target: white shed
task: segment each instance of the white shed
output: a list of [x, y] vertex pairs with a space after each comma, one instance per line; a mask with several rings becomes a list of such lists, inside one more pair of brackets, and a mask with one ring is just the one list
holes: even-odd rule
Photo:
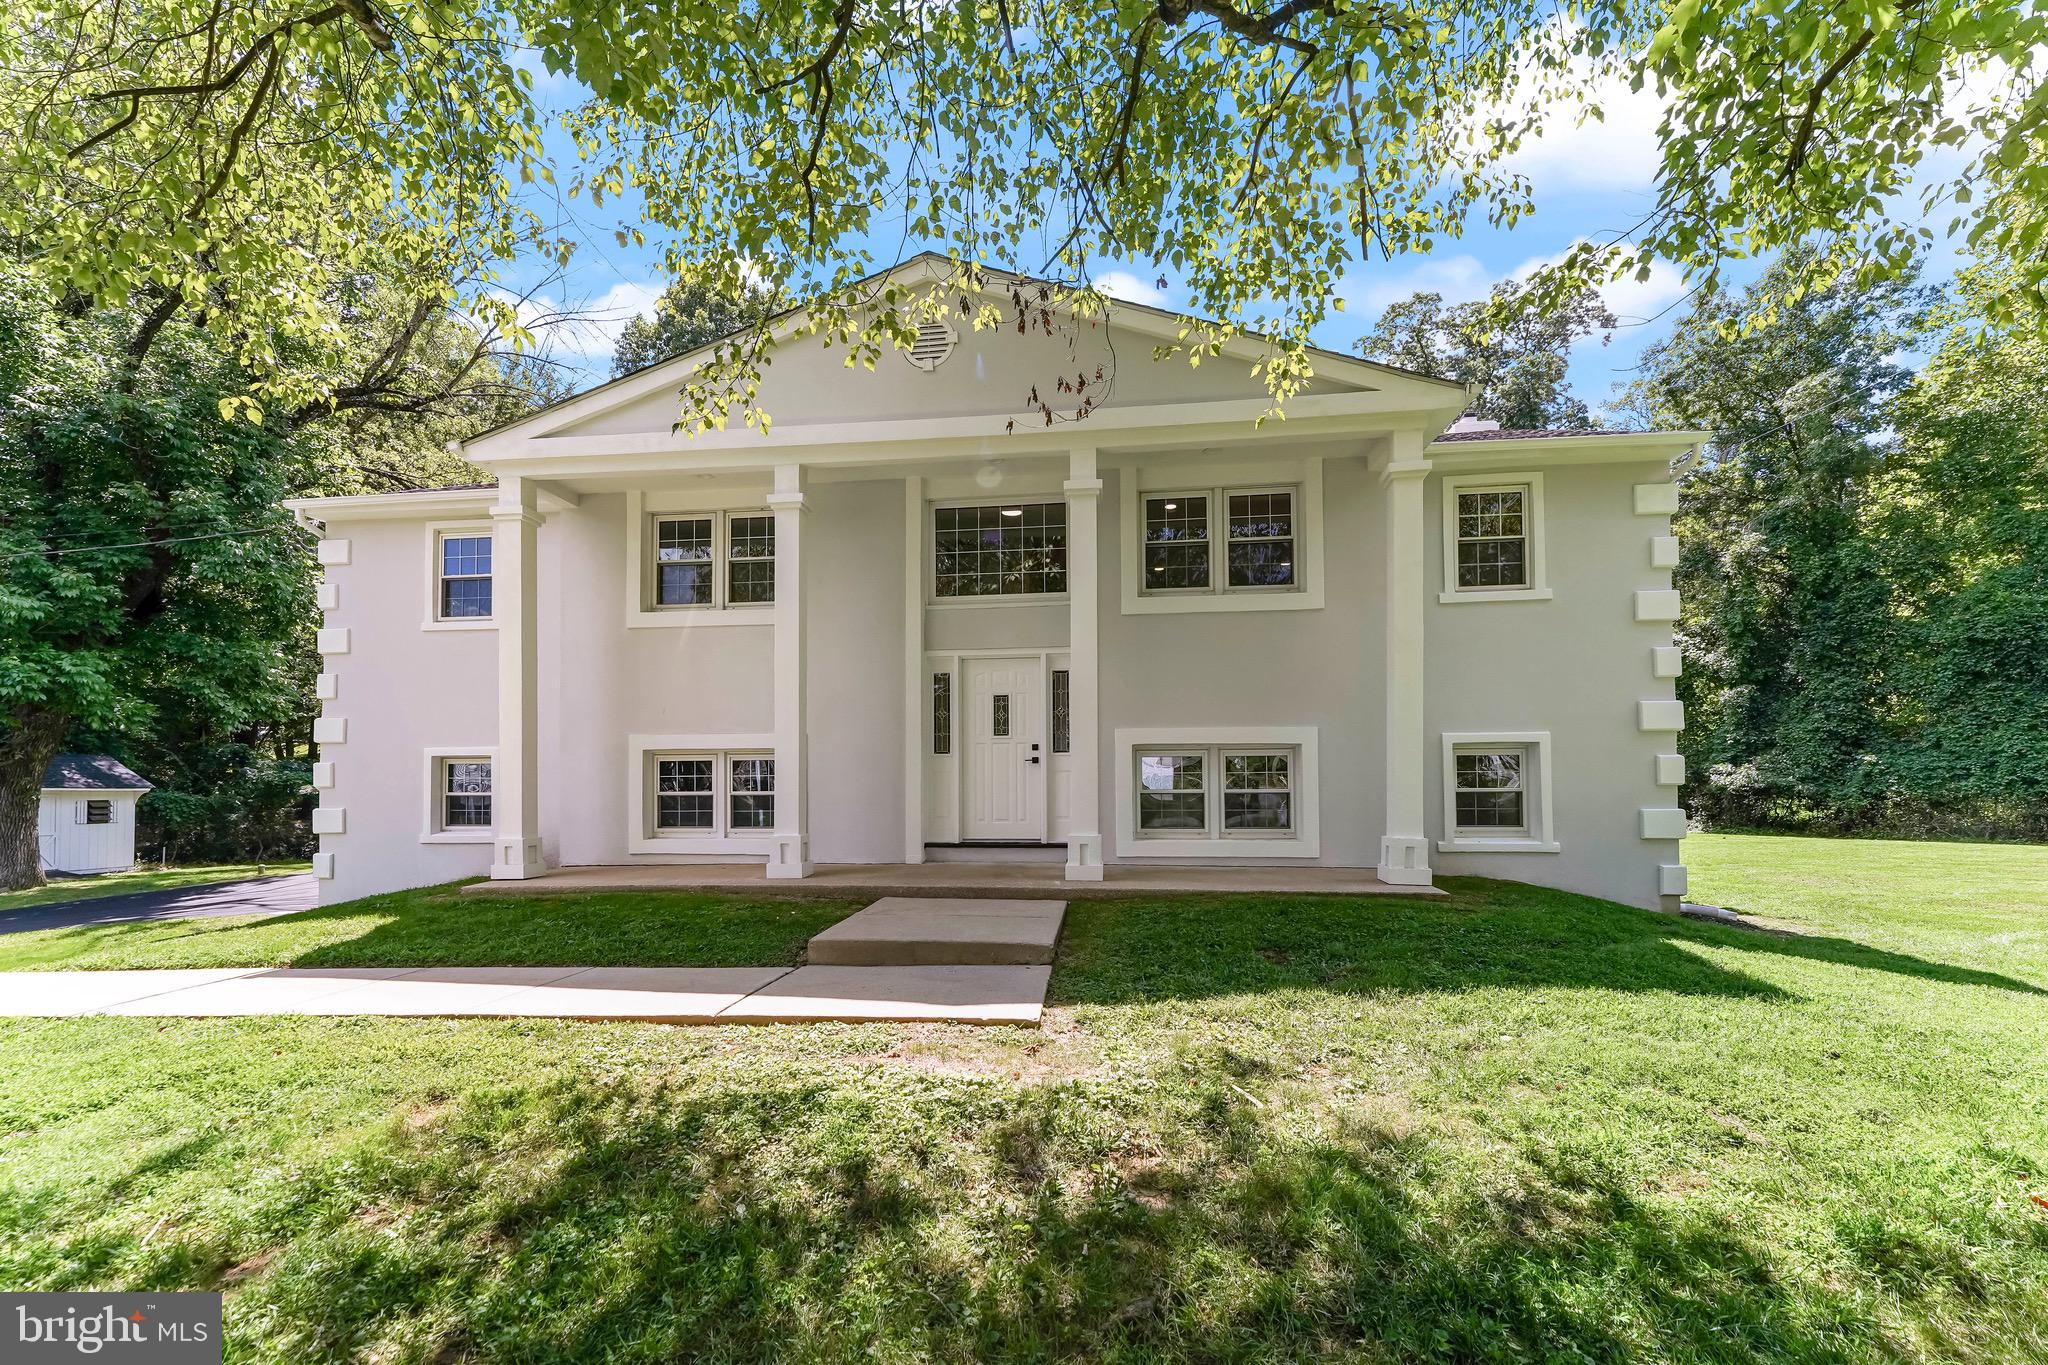
[[106, 755], [64, 754], [55, 758], [46, 769], [41, 791], [38, 832], [40, 858], [47, 871], [75, 874], [127, 871], [135, 865], [136, 810], [139, 799], [152, 785], [126, 766]]

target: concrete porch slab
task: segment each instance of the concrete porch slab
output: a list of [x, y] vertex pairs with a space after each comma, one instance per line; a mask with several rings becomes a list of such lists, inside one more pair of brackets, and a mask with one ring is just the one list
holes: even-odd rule
[[478, 881], [462, 888], [465, 895], [534, 895], [627, 890], [718, 893], [780, 898], [945, 897], [1067, 900], [1168, 895], [1244, 894], [1442, 897], [1438, 888], [1382, 883], [1371, 868], [1299, 867], [1186, 867], [1117, 865], [1106, 868], [1102, 882], [1065, 881], [1063, 864], [818, 864], [809, 878], [768, 880], [760, 863], [750, 864], [599, 865], [559, 867], [531, 880]]
[[1051, 963], [1065, 910], [1065, 901], [997, 898], [886, 897], [811, 938], [807, 955], [809, 964], [840, 966], [980, 965], [1039, 965]]
[[901, 1022], [939, 1022], [1036, 1026], [1040, 1023], [1050, 966], [936, 966], [808, 966], [799, 968], [719, 1013], [718, 1023]]

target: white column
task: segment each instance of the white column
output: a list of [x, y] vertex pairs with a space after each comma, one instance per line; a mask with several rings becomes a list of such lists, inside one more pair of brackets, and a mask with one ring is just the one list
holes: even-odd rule
[[1383, 471], [1386, 615], [1385, 654], [1385, 825], [1377, 874], [1384, 883], [1427, 886], [1432, 881], [1424, 816], [1426, 740], [1424, 729], [1425, 660], [1424, 655], [1424, 487], [1430, 467], [1419, 430], [1393, 433], [1390, 458]]
[[1098, 881], [1104, 878], [1100, 824], [1099, 709], [1099, 518], [1102, 487], [1094, 448], [1081, 448], [1071, 451], [1069, 477], [1064, 486], [1067, 505], [1067, 569], [1069, 608], [1069, 764], [1072, 786], [1065, 878], [1078, 881]]
[[775, 850], [766, 869], [770, 878], [802, 878], [812, 871], [808, 844], [806, 660], [801, 530], [806, 507], [802, 466], [792, 463], [775, 467], [774, 489], [767, 500], [775, 523], [774, 686], [775, 776]]
[[904, 862], [915, 865], [926, 861], [924, 819], [924, 770], [932, 692], [924, 645], [924, 480], [914, 475], [904, 479], [904, 657], [906, 694], [904, 700]]
[[527, 879], [544, 873], [538, 814], [538, 771], [537, 531], [542, 519], [537, 509], [537, 488], [529, 479], [501, 475], [493, 516], [493, 611], [498, 641], [498, 737], [493, 774], [494, 857], [490, 875], [494, 879]]

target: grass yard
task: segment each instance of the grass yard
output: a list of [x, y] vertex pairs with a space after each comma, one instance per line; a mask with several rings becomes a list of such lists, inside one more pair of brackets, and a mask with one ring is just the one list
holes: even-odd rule
[[132, 871], [52, 880], [42, 887], [24, 891], [0, 892], [0, 914], [13, 910], [59, 903], [158, 890], [169, 890], [222, 882], [310, 871], [310, 864], [274, 863], [263, 864], [202, 865], [161, 868], [140, 867]]
[[[232, 1361], [1133, 1360], [2019, 1361], [2048, 1359], [2048, 1164], [2048, 849], [1710, 837], [1687, 842], [1696, 898], [1737, 906], [1793, 933], [1730, 929], [1497, 882], [1454, 881], [1448, 902], [1237, 897], [1075, 904], [1042, 1031], [840, 1026], [758, 1029], [495, 1021], [86, 1019], [0, 1022], [0, 1288], [223, 1288]], [[110, 927], [0, 938], [11, 965], [783, 960], [846, 906], [655, 896], [461, 903], [442, 890], [274, 920]]]

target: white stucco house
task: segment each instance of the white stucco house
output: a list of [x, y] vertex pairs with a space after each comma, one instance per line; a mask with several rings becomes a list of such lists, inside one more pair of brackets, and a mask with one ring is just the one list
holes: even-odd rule
[[38, 811], [38, 850], [45, 871], [79, 875], [132, 870], [135, 864], [136, 813], [140, 798], [153, 786], [127, 766], [104, 754], [60, 754], [48, 764], [43, 778]]
[[[1281, 421], [1251, 368], [1264, 344], [1246, 337], [1198, 367], [1153, 352], [1182, 325], [1171, 313], [1120, 304], [1107, 319], [1047, 329], [927, 327], [916, 349], [858, 368], [814, 339], [778, 350], [760, 391], [773, 428], [679, 433], [677, 390], [697, 359], [687, 355], [585, 392], [464, 446], [496, 486], [292, 502], [324, 538], [316, 869], [326, 901], [474, 875], [528, 879], [565, 865], [737, 862], [796, 879], [822, 864], [1043, 858], [1048, 879], [1095, 882], [1133, 865], [1370, 868], [1382, 882], [1424, 886], [1440, 873], [1502, 876], [1656, 908], [1681, 896], [1675, 565], [1673, 473], [1701, 433], [1511, 432], [1455, 423], [1469, 401], [1462, 386], [1326, 352]], [[944, 262], [922, 256], [891, 272], [900, 285], [957, 288]], [[1009, 318], [1014, 277], [994, 277], [988, 296]]]

